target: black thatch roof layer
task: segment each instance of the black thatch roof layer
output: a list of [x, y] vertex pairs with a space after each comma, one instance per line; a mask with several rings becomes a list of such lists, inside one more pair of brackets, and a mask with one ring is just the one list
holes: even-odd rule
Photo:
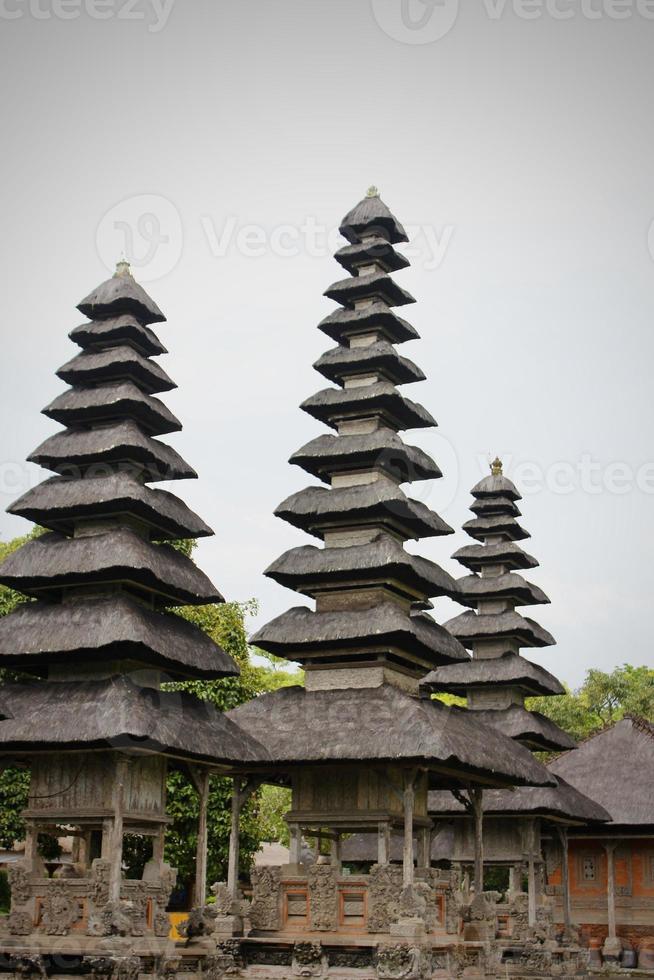
[[116, 274], [97, 287], [77, 305], [77, 309], [91, 320], [128, 314], [136, 317], [141, 324], [146, 325], [166, 320], [156, 304], [130, 274]]
[[406, 538], [416, 538], [436, 536], [452, 533], [452, 529], [433, 511], [420, 502], [407, 497], [400, 488], [385, 480], [381, 480], [373, 484], [360, 486], [333, 488], [310, 487], [290, 496], [277, 507], [275, 514], [293, 525], [321, 538], [327, 528], [377, 525], [392, 529]]
[[305, 400], [300, 407], [316, 419], [336, 428], [340, 420], [347, 419], [378, 417], [395, 429], [423, 428], [437, 426], [436, 422], [429, 412], [421, 406], [404, 397], [393, 385], [387, 382], [378, 382], [368, 385], [342, 389], [338, 388], [325, 389]]
[[70, 339], [84, 349], [96, 349], [121, 344], [127, 344], [144, 356], [155, 356], [169, 353], [154, 332], [130, 314], [118, 316], [84, 323], [73, 329], [69, 335]]
[[72, 534], [78, 521], [130, 516], [145, 524], [149, 528], [154, 539], [180, 539], [210, 536], [214, 533], [201, 518], [188, 508], [182, 500], [168, 491], [150, 489], [130, 474], [122, 472], [107, 476], [79, 478], [54, 477], [26, 493], [8, 508], [9, 512], [52, 530]]
[[521, 516], [521, 512], [516, 504], [511, 497], [502, 495], [496, 495], [474, 500], [469, 509], [478, 516], [489, 516], [498, 514], [509, 515], [516, 517]]
[[464, 523], [462, 528], [471, 537], [479, 541], [483, 541], [490, 535], [502, 534], [511, 540], [523, 540], [529, 538], [530, 534], [520, 526], [513, 516], [507, 515], [493, 515], [475, 518]]
[[350, 242], [354, 243], [360, 241], [362, 237], [382, 237], [394, 244], [408, 241], [405, 230], [376, 192], [372, 194], [372, 188], [370, 193], [357, 204], [343, 219], [339, 227], [340, 233]]
[[126, 381], [86, 388], [72, 388], [61, 394], [43, 409], [42, 414], [69, 427], [126, 420], [136, 421], [145, 430], [152, 435], [159, 435], [181, 430], [181, 423], [159, 399], [144, 393], [132, 382]]
[[342, 247], [335, 253], [334, 257], [338, 263], [353, 275], [359, 267], [375, 263], [382, 266], [387, 272], [397, 271], [408, 267], [410, 263], [406, 258], [395, 250], [385, 237], [367, 237], [364, 242], [358, 242]]
[[[551, 817], [559, 821], [578, 823], [603, 823], [610, 819], [609, 813], [595, 801], [581, 793], [561, 778], [557, 778], [558, 785], [554, 787], [518, 787], [513, 790], [488, 789], [483, 794], [484, 813], [488, 816], [536, 816]], [[467, 812], [461, 802], [455, 798], [451, 792], [442, 790], [431, 790], [428, 796], [428, 811], [433, 817], [458, 815], [466, 816]]]
[[502, 710], [477, 710], [473, 713], [485, 725], [489, 726], [510, 738], [526, 743], [540, 751], [557, 751], [576, 747], [576, 743], [571, 737], [548, 718], [540, 713], [527, 710], [517, 704]]
[[59, 599], [62, 589], [77, 586], [106, 586], [113, 582], [138, 591], [153, 592], [167, 604], [199, 604], [221, 602], [223, 598], [204, 573], [186, 556], [169, 546], [152, 544], [128, 528], [117, 527], [105, 532], [72, 539], [53, 532], [30, 541], [7, 558], [0, 567], [0, 583], [31, 596]]
[[582, 742], [579, 746], [549, 763], [549, 767], [557, 778], [563, 778], [580, 792], [590, 796], [608, 811], [613, 825], [623, 827], [647, 827], [650, 832], [654, 824], [654, 795], [651, 790], [654, 785], [654, 725], [641, 719], [626, 717]]
[[374, 688], [306, 692], [304, 688], [292, 687], [265, 694], [231, 711], [227, 714], [247, 735], [266, 746], [262, 764], [270, 760], [278, 767], [300, 763], [356, 762], [422, 762], [431, 770], [443, 769], [464, 779], [468, 773], [501, 785], [506, 783], [548, 785], [552, 778], [529, 752], [476, 722], [470, 713], [447, 707], [436, 701], [414, 697], [388, 684]]
[[408, 616], [391, 601], [366, 609], [315, 612], [305, 607], [294, 607], [277, 617], [252, 636], [252, 642], [268, 652], [302, 663], [324, 658], [325, 651], [339, 650], [339, 658], [361, 658], [361, 650], [395, 656], [396, 647], [408, 651], [428, 669], [440, 663], [468, 658], [463, 648], [446, 630], [424, 614]]
[[147, 481], [162, 481], [197, 478], [197, 473], [174, 449], [144, 433], [135, 422], [127, 421], [113, 425], [60, 432], [48, 438], [29, 456], [28, 460], [58, 473], [67, 474], [94, 468], [94, 472], [106, 473], [115, 467], [123, 467], [142, 473]]
[[471, 493], [474, 497], [479, 499], [489, 497], [503, 496], [515, 501], [522, 499], [517, 489], [511, 480], [501, 473], [497, 474], [494, 473], [485, 477], [474, 486]]
[[167, 374], [156, 362], [134, 350], [131, 346], [122, 345], [100, 350], [88, 350], [79, 354], [62, 366], [56, 373], [58, 377], [68, 384], [81, 386], [91, 384], [121, 381], [131, 381], [143, 391], [149, 394], [168, 391], [177, 387]]
[[331, 313], [318, 324], [318, 328], [337, 342], [341, 342], [346, 338], [362, 333], [381, 332], [391, 343], [400, 343], [413, 339], [417, 339], [419, 335], [413, 326], [398, 316], [382, 302], [376, 302], [364, 308], [355, 310], [340, 309]]
[[436, 479], [442, 476], [441, 471], [431, 458], [419, 448], [407, 445], [395, 432], [383, 427], [372, 432], [360, 435], [336, 435], [326, 434], [312, 440], [291, 456], [289, 462], [296, 465], [327, 483], [334, 473], [364, 469], [377, 469], [385, 472], [400, 483]]
[[476, 606], [479, 600], [504, 598], [511, 599], [515, 605], [547, 604], [550, 600], [540, 588], [528, 582], [520, 575], [514, 572], [498, 575], [481, 577], [475, 574], [462, 577], [457, 583], [459, 594], [458, 598], [460, 603]]
[[425, 380], [425, 375], [410, 359], [401, 356], [388, 341], [380, 340], [365, 347], [354, 348], [338, 346], [324, 353], [313, 365], [314, 369], [331, 381], [340, 385], [344, 384], [344, 378], [356, 375], [379, 372], [390, 382], [398, 385]]
[[414, 296], [400, 286], [386, 273], [379, 271], [365, 274], [361, 274], [335, 282], [324, 292], [325, 296], [334, 300], [353, 310], [355, 301], [366, 298], [372, 298], [381, 300], [389, 306], [407, 305], [415, 302]]
[[476, 571], [487, 565], [504, 565], [511, 569], [518, 569], [533, 568], [538, 566], [537, 560], [527, 553], [517, 544], [508, 541], [490, 545], [475, 545], [465, 546], [455, 552], [452, 557], [471, 570]]
[[508, 610], [500, 613], [483, 614], [467, 611], [450, 620], [445, 624], [447, 629], [465, 645], [470, 647], [477, 641], [485, 639], [505, 639], [516, 638], [522, 646], [539, 647], [554, 645], [556, 642], [549, 632], [534, 621], [515, 612]]
[[132, 683], [127, 677], [118, 676], [109, 679], [84, 682], [38, 682], [22, 685], [5, 685], [0, 692], [0, 709], [5, 718], [0, 724], [0, 752], [8, 753], [102, 748], [141, 752], [160, 752], [208, 762], [247, 763], [266, 755], [266, 751], [208, 701], [201, 701], [187, 692], [165, 692]]
[[555, 676], [543, 668], [514, 653], [508, 652], [499, 657], [480, 659], [476, 658], [461, 664], [450, 664], [438, 668], [426, 676], [421, 683], [423, 687], [436, 693], [445, 692], [465, 697], [468, 690], [486, 687], [508, 686], [521, 688], [527, 696], [552, 695], [560, 695], [565, 693], [565, 689]]
[[127, 595], [116, 594], [102, 598], [87, 598], [64, 604], [50, 604], [37, 601], [23, 604], [10, 616], [0, 618], [0, 666], [24, 670], [34, 668], [45, 669], [53, 664], [124, 661], [143, 664], [160, 669], [173, 676], [213, 679], [238, 674], [239, 670], [234, 662], [204, 631], [177, 615], [155, 612]]
[[371, 543], [337, 548], [306, 546], [289, 550], [267, 568], [265, 574], [282, 585], [311, 596], [319, 592], [352, 585], [387, 583], [390, 589], [406, 594], [418, 594], [422, 597], [455, 596], [457, 592], [456, 582], [435, 563], [418, 556], [410, 555], [396, 539], [386, 534], [379, 534]]

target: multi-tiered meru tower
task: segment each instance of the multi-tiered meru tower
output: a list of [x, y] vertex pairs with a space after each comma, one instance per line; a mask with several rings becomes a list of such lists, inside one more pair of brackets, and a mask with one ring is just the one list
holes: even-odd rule
[[[164, 859], [166, 773], [170, 766], [182, 766], [193, 778], [206, 806], [208, 770], [248, 758], [249, 740], [207, 703], [185, 693], [163, 692], [160, 681], [184, 678], [218, 678], [239, 673], [235, 663], [205, 633], [169, 610], [177, 606], [222, 602], [222, 596], [191, 559], [171, 545], [177, 541], [213, 533], [174, 493], [151, 488], [152, 483], [197, 476], [178, 453], [155, 437], [181, 429], [179, 421], [154, 394], [176, 387], [154, 358], [166, 352], [149, 325], [165, 319], [122, 261], [113, 275], [77, 306], [90, 319], [70, 333], [82, 351], [56, 373], [71, 386], [44, 409], [44, 414], [66, 427], [43, 443], [29, 458], [57, 474], [23, 495], [9, 510], [48, 530], [16, 551], [0, 568], [0, 581], [31, 599], [0, 621], [0, 666], [34, 678], [0, 687], [0, 751], [4, 759], [31, 768], [25, 858], [11, 869], [12, 898], [9, 933], [33, 952], [76, 938], [82, 950], [115, 933], [166, 938], [170, 924], [164, 911], [176, 876]], [[39, 833], [75, 836], [74, 862], [65, 877], [49, 878], [39, 854]], [[152, 840], [152, 856], [140, 881], [122, 878], [123, 835], [139, 834]], [[206, 871], [206, 827], [199, 841], [198, 889], [202, 893]]]

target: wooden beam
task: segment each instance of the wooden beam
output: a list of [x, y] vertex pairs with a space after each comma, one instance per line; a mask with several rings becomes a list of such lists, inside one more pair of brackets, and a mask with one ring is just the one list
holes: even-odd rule
[[568, 831], [567, 827], [558, 826], [557, 831], [561, 845], [562, 855], [562, 877], [563, 899], [563, 913], [564, 925], [566, 933], [570, 932], [572, 924], [569, 870], [569, 850]]
[[476, 895], [480, 895], [484, 889], [484, 862], [483, 839], [483, 789], [480, 787], [470, 787], [468, 791], [471, 805], [474, 823], [474, 887]]
[[414, 858], [413, 835], [413, 822], [415, 799], [415, 789], [416, 771], [405, 771], [404, 778], [404, 832], [403, 855], [403, 884], [405, 888], [412, 885], [414, 881]]
[[537, 904], [536, 887], [535, 864], [536, 832], [536, 820], [530, 820], [528, 827], [529, 832], [528, 839], [528, 924], [533, 927], [537, 925]]
[[231, 806], [231, 821], [228, 860], [227, 886], [231, 895], [236, 899], [238, 891], [238, 876], [240, 841], [240, 833], [239, 829], [241, 802], [241, 784], [240, 777], [236, 776], [233, 779], [233, 786]]
[[126, 774], [128, 763], [126, 759], [118, 759], [116, 763], [115, 778], [113, 790], [113, 819], [111, 833], [111, 842], [109, 884], [109, 902], [119, 904], [122, 879], [123, 832], [124, 826], [123, 817]]
[[377, 863], [382, 866], [387, 866], [390, 862], [391, 830], [389, 822], [378, 822], [378, 850]]
[[211, 773], [207, 770], [200, 770], [197, 774], [198, 781], [199, 811], [196, 857], [196, 869], [194, 895], [194, 905], [199, 906], [204, 906], [206, 902], [207, 868], [208, 838], [208, 804], [210, 788]]
[[615, 850], [617, 846], [617, 842], [610, 841], [603, 844], [607, 855], [607, 899], [608, 921], [608, 939], [615, 939], [617, 935], [616, 922], [615, 891]]

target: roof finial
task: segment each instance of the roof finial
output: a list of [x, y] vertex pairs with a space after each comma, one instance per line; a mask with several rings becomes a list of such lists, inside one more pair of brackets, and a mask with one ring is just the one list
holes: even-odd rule
[[379, 197], [379, 190], [375, 185], [371, 185], [368, 189], [366, 193], [367, 198]]
[[496, 456], [495, 460], [490, 464], [491, 472], [493, 476], [503, 476], [503, 465], [501, 460]]
[[121, 259], [117, 262], [114, 277], [131, 277], [131, 271], [129, 263], [123, 254], [121, 254]]

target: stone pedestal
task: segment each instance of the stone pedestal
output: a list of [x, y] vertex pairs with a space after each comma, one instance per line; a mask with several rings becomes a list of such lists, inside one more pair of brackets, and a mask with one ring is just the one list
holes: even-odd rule
[[622, 949], [622, 943], [620, 939], [616, 937], [607, 937], [602, 950], [603, 961], [607, 964], [618, 964]]
[[396, 937], [416, 939], [420, 939], [426, 937], [426, 928], [425, 923], [421, 918], [415, 917], [402, 917], [397, 922], [390, 924], [390, 935]]
[[215, 924], [214, 935], [217, 940], [228, 938], [241, 937], [244, 931], [243, 918], [239, 915], [229, 914], [231, 915], [218, 915], [215, 919]]

